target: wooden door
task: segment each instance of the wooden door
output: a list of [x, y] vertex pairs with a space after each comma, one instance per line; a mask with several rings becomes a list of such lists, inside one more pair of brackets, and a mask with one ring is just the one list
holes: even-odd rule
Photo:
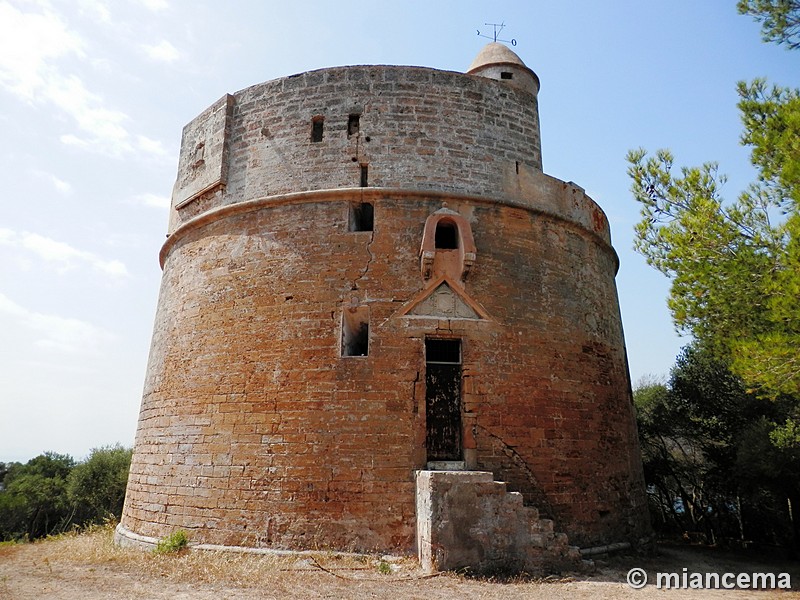
[[427, 427], [426, 444], [428, 461], [462, 461], [461, 383], [462, 376], [461, 357], [461, 340], [426, 339], [426, 419]]

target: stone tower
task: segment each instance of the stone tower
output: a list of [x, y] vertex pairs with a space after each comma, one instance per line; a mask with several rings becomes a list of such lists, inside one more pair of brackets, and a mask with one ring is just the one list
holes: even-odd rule
[[415, 472], [431, 470], [488, 472], [567, 533], [571, 544], [586, 547], [639, 540], [648, 530], [645, 496], [615, 282], [618, 265], [604, 212], [577, 185], [552, 178], [542, 172], [536, 76], [510, 49], [494, 42], [483, 49], [466, 73], [402, 66], [350, 66], [312, 71], [259, 84], [219, 99], [184, 128], [167, 238], [160, 254], [163, 276], [126, 500], [117, 539], [150, 542], [182, 527], [193, 541], [227, 546], [413, 551], [416, 533]]

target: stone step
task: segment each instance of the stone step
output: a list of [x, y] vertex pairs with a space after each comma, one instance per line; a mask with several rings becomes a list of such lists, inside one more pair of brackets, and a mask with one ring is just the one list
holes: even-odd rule
[[555, 532], [553, 520], [540, 518], [540, 512], [534, 507], [524, 506], [522, 493], [508, 491], [506, 483], [495, 480], [490, 472], [450, 472], [420, 471], [417, 475], [417, 531], [420, 562], [426, 570], [446, 570], [467, 568], [477, 572], [503, 568], [524, 570], [530, 573], [566, 568], [579, 568], [581, 561], [579, 549], [570, 546], [566, 534]]
[[538, 509], [534, 506], [526, 506], [525, 509], [528, 514], [528, 520], [531, 522], [536, 521], [540, 519], [540, 514]]
[[531, 522], [531, 528], [533, 532], [538, 533], [543, 533], [550, 534], [554, 532], [554, 524], [552, 520], [548, 519], [537, 519], [532, 521]]

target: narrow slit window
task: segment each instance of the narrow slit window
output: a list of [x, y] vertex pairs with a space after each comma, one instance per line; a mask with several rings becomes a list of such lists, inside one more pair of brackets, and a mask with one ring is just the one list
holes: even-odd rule
[[364, 202], [357, 204], [353, 204], [350, 208], [349, 231], [356, 232], [373, 231], [374, 223], [374, 208], [372, 203]]
[[458, 230], [456, 224], [450, 221], [442, 220], [437, 223], [435, 233], [435, 248], [438, 249], [450, 250], [458, 248]]
[[346, 308], [343, 310], [342, 321], [342, 334], [341, 357], [349, 357], [368, 356], [369, 350], [369, 308], [364, 306]]
[[513, 78], [513, 73], [509, 72], [501, 72], [501, 79], [508, 80], [514, 79]]
[[348, 138], [354, 135], [358, 134], [360, 126], [360, 114], [350, 114], [348, 118], [347, 134]]
[[360, 169], [360, 187], [368, 187], [368, 165], [364, 164], [361, 164]]
[[312, 118], [312, 124], [311, 141], [314, 143], [321, 142], [323, 138], [324, 122], [324, 118], [320, 116]]

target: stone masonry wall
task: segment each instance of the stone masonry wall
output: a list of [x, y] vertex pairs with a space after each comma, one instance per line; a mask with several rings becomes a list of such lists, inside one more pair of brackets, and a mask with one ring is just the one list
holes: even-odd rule
[[[471, 222], [478, 256], [464, 291], [483, 307], [490, 318], [441, 320], [401, 316], [403, 306], [422, 290], [418, 252], [425, 218], [442, 206], [442, 198], [354, 190], [297, 202], [250, 204], [185, 231], [169, 245], [123, 524], [136, 533], [158, 537], [178, 526], [190, 530], [195, 539], [209, 543], [293, 548], [412, 549], [414, 541], [414, 470], [426, 467], [423, 339], [429, 335], [463, 338], [464, 444], [473, 468], [491, 471], [538, 506], [575, 544], [589, 545], [637, 538], [645, 529], [644, 498], [614, 281], [616, 255], [596, 236], [583, 228], [524, 209], [451, 197], [446, 202]], [[340, 357], [342, 310], [349, 305], [368, 305], [371, 323], [369, 357]], [[363, 198], [375, 202], [374, 232], [347, 232], [349, 204]]]
[[[197, 190], [196, 181], [209, 182], [207, 170], [213, 169], [225, 186], [225, 194], [212, 202], [212, 206], [300, 191], [360, 187], [362, 165], [367, 166], [369, 187], [406, 188], [494, 196], [501, 192], [507, 170], [527, 167], [542, 172], [537, 98], [533, 95], [486, 78], [419, 67], [366, 66], [324, 69], [275, 80], [245, 89], [217, 103], [221, 109], [231, 103], [227, 122], [223, 121], [225, 110], [208, 110], [186, 127], [174, 200], [183, 200], [182, 188]], [[210, 207], [202, 202], [172, 212], [170, 231]], [[323, 137], [318, 143], [311, 142], [312, 119], [323, 118]], [[348, 135], [348, 120], [350, 114], [359, 114], [358, 132]], [[214, 157], [226, 151], [224, 174]], [[218, 142], [221, 135], [228, 136], [224, 149]]]
[[[270, 81], [221, 98], [184, 128], [168, 236], [160, 256], [164, 271], [122, 524], [124, 531], [157, 538], [184, 527], [195, 542], [272, 548], [412, 551], [415, 531], [414, 472], [426, 468], [425, 340], [428, 336], [461, 339], [463, 448], [467, 468], [491, 472], [581, 546], [637, 540], [648, 531], [644, 489], [614, 275], [618, 267], [605, 214], [579, 187], [542, 174], [537, 96], [492, 79], [417, 67], [365, 66], [325, 69]], [[440, 289], [440, 296], [466, 308], [460, 313], [435, 313], [437, 302], [423, 302], [427, 283], [420, 270], [420, 248], [426, 219], [444, 207], [461, 215], [474, 236], [475, 258], [465, 282]], [[367, 356], [342, 356], [343, 324], [354, 309], [369, 319]], [[373, 231], [350, 231], [350, 210], [362, 201], [374, 204]], [[313, 122], [322, 119], [321, 139], [312, 140]]]

